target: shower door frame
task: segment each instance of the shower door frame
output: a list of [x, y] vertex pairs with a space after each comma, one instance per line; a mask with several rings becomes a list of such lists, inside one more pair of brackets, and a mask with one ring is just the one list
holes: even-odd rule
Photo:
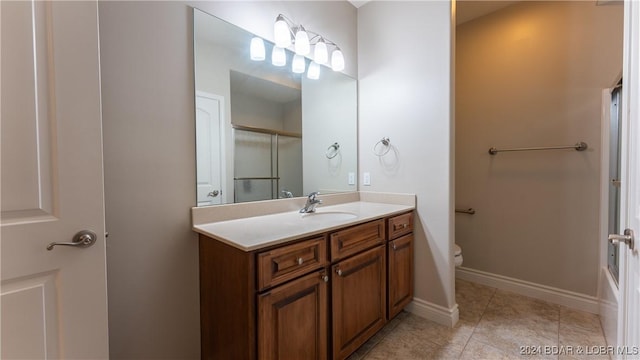
[[[622, 85], [617, 85], [602, 90], [601, 134], [601, 173], [600, 200], [601, 204], [600, 215], [600, 239], [606, 239], [609, 233], [619, 233], [619, 226], [620, 212], [619, 208], [614, 209], [617, 216], [611, 217], [612, 206], [619, 207], [620, 201], [619, 197], [620, 193], [619, 184], [617, 189], [618, 199], [616, 200], [612, 199], [613, 192], [612, 189], [613, 171], [617, 171], [616, 180], [620, 181], [620, 158], [621, 114], [620, 105], [622, 94], [619, 89]], [[610, 265], [610, 245], [608, 244], [600, 248], [600, 262], [602, 267], [609, 271], [617, 286], [618, 284], [619, 253], [616, 253], [616, 269], [612, 269]], [[612, 143], [612, 107], [615, 102], [618, 106], [617, 119], [617, 139], [616, 143]], [[612, 164], [612, 151], [617, 147], [617, 164]], [[617, 90], [617, 104], [613, 99], [613, 93]], [[615, 83], [620, 84], [619, 80]]]

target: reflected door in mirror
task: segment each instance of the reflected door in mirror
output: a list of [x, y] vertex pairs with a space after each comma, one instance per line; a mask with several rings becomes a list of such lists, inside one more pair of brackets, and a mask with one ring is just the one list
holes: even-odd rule
[[223, 162], [221, 147], [224, 132], [222, 131], [223, 121], [223, 97], [202, 92], [198, 92], [196, 96], [196, 127], [198, 130], [196, 134], [197, 160], [197, 198], [198, 206], [209, 205], [215, 205], [225, 203], [224, 198], [226, 195], [223, 191], [222, 187], [224, 163]]

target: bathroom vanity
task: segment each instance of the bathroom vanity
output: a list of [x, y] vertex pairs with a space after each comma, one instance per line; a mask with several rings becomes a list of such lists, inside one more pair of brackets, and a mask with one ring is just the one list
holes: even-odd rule
[[403, 309], [413, 298], [413, 205], [354, 201], [337, 205], [319, 207], [315, 214], [303, 214], [293, 211], [208, 223], [194, 224], [194, 230], [199, 233], [200, 267], [201, 346], [203, 359], [345, 359]]

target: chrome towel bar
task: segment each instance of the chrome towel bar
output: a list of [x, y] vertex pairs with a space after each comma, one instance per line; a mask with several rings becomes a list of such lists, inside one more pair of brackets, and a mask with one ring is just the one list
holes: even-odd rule
[[574, 145], [565, 146], [543, 147], [516, 148], [510, 149], [498, 149], [492, 146], [488, 151], [489, 154], [494, 155], [500, 152], [504, 152], [527, 151], [547, 150], [566, 149], [574, 149], [577, 151], [585, 151], [588, 147], [587, 143], [583, 142], [579, 142]]
[[456, 207], [455, 212], [458, 213], [462, 213], [471, 215], [475, 214], [476, 211], [472, 208], [464, 209], [457, 209]]

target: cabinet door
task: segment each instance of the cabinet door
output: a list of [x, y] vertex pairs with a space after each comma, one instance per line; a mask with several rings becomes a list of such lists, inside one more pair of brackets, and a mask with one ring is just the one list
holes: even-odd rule
[[383, 327], [386, 321], [386, 282], [385, 249], [384, 245], [372, 249], [342, 261], [333, 266], [334, 277], [332, 281], [333, 355], [334, 359], [344, 359], [348, 356], [379, 330]]
[[323, 272], [315, 272], [296, 280], [277, 287], [266, 293], [258, 296], [258, 359], [276, 359], [285, 360], [314, 359], [321, 360], [327, 358], [327, 286], [328, 276]]
[[388, 245], [388, 284], [389, 290], [388, 307], [388, 320], [394, 317], [413, 299], [413, 235], [411, 234], [389, 242]]

